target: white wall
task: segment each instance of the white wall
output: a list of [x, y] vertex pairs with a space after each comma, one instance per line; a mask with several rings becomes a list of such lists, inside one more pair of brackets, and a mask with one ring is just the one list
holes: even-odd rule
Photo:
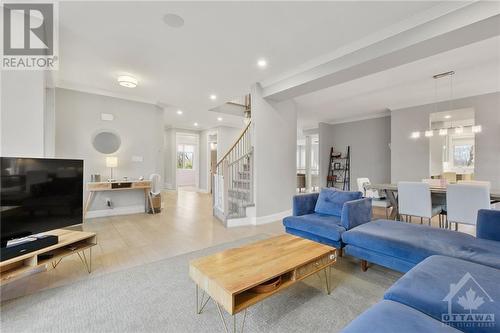
[[[410, 139], [411, 132], [425, 130], [429, 125], [429, 116], [432, 112], [449, 110], [450, 102], [442, 102], [437, 105], [429, 104], [391, 111], [391, 139], [392, 143], [391, 158], [391, 179], [393, 183], [404, 180], [413, 180], [418, 181], [429, 176], [429, 143], [426, 138]], [[492, 188], [500, 188], [500, 93], [493, 93], [454, 100], [452, 109], [473, 108], [475, 116], [475, 124], [482, 126], [482, 132], [475, 136], [475, 147], [476, 151], [475, 162], [475, 179], [492, 181]]]
[[331, 124], [319, 123], [319, 166], [320, 186], [326, 186], [326, 179], [328, 171], [330, 149], [333, 145], [335, 151], [340, 151], [344, 154], [348, 145], [351, 147], [351, 177], [350, 182], [351, 190], [357, 190], [357, 186], [356, 179], [360, 177], [368, 177], [372, 183], [386, 183], [390, 181], [390, 161], [391, 157], [390, 153], [389, 144], [391, 140], [391, 128], [390, 117], [383, 117], [379, 118], [336, 124]]
[[55, 157], [55, 146], [56, 124], [55, 101], [55, 88], [46, 88], [45, 91], [45, 99], [44, 122], [44, 155], [47, 157]]
[[[99, 173], [104, 181], [109, 175], [109, 169], [105, 165], [105, 159], [106, 155], [96, 151], [92, 145], [92, 138], [98, 132], [105, 129], [114, 131], [121, 136], [121, 145], [118, 151], [112, 155], [118, 157], [118, 166], [114, 172], [114, 177], [119, 179], [125, 176], [132, 178], [143, 176], [148, 179], [151, 173], [163, 173], [162, 151], [163, 147], [162, 132], [162, 113], [156, 106], [152, 105], [115, 98], [63, 89], [56, 89], [56, 147], [55, 151], [58, 158], [79, 158], [84, 159], [84, 182], [90, 181], [90, 174]], [[144, 194], [140, 191], [119, 191], [110, 193], [98, 193], [90, 210], [107, 210], [105, 203], [105, 198], [111, 198], [115, 207], [112, 214], [133, 209], [140, 213], [144, 207]], [[100, 117], [101, 113], [110, 113], [114, 115], [114, 121], [102, 121]], [[143, 158], [142, 162], [132, 162], [132, 156], [139, 156]], [[89, 213], [89, 216], [98, 215], [104, 212]]]
[[1, 71], [1, 150], [0, 155], [5, 156], [32, 157], [45, 157], [44, 144], [45, 136], [44, 131], [45, 85], [45, 73], [42, 71]]
[[207, 148], [208, 146], [208, 137], [209, 131], [203, 131], [200, 133], [199, 158], [199, 189], [204, 192], [208, 191], [208, 178], [207, 176], [210, 170], [209, 167], [209, 156]]
[[279, 220], [280, 215], [289, 213], [292, 206], [292, 198], [295, 193], [296, 183], [296, 153], [297, 131], [297, 110], [293, 101], [276, 103], [263, 99], [261, 85], [257, 84], [252, 87], [252, 107], [253, 139], [255, 151], [254, 164], [256, 211], [257, 220], [261, 217], [274, 215]]
[[236, 141], [236, 140], [241, 133], [244, 126], [242, 121], [242, 127], [238, 128], [225, 126], [220, 126], [216, 128], [217, 132], [217, 151], [218, 159], [222, 158]]

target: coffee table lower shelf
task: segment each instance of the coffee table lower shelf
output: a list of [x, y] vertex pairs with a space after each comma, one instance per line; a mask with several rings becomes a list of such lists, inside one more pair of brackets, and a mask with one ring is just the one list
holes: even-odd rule
[[[243, 319], [241, 323], [241, 330], [243, 330], [246, 317], [246, 309], [308, 277], [317, 273], [324, 282], [327, 294], [330, 294], [330, 283], [331, 267], [336, 261], [336, 249], [288, 235], [283, 235], [240, 248], [227, 250], [212, 256], [193, 260], [190, 265], [190, 276], [196, 284], [196, 314], [201, 314], [204, 308], [210, 300], [214, 302], [226, 333], [230, 331], [224, 315], [222, 309], [232, 316], [232, 333], [237, 331], [237, 324], [236, 315], [243, 311]], [[265, 293], [257, 293], [252, 291], [253, 287], [274, 279], [280, 275], [282, 281], [277, 288]], [[283, 244], [287, 244], [287, 250], [292, 243], [299, 251], [295, 257], [293, 252], [280, 251]], [[249, 251], [254, 255], [250, 258], [246, 255]], [[272, 256], [272, 250], [276, 250], [276, 257]], [[261, 272], [267, 272], [268, 267], [270, 272], [267, 276]], [[271, 260], [264, 263], [266, 257]], [[254, 263], [251, 258], [255, 258]]]

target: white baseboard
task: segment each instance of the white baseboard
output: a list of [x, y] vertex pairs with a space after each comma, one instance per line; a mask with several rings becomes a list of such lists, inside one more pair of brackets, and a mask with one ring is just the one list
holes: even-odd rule
[[240, 218], [228, 219], [226, 222], [226, 226], [229, 227], [235, 227], [251, 225], [253, 224], [253, 219], [255, 218], [247, 217], [243, 217], [245, 218]]
[[132, 206], [129, 206], [119, 207], [108, 209], [98, 210], [94, 210], [88, 211], [86, 215], [86, 219], [92, 218], [103, 217], [113, 216], [120, 215], [126, 215], [131, 214], [144, 213], [145, 209], [144, 205], [136, 205]]
[[290, 209], [285, 211], [281, 212], [264, 216], [257, 217], [253, 216], [248, 216], [244, 218], [228, 219], [226, 222], [227, 227], [235, 227], [249, 225], [261, 225], [278, 221], [281, 221], [285, 217], [289, 216], [293, 213]]
[[255, 217], [255, 225], [259, 225], [280, 221], [284, 218], [288, 216], [292, 215], [292, 210], [287, 210], [281, 212], [264, 216]]
[[208, 193], [210, 192], [206, 189], [199, 188], [198, 187], [197, 192], [202, 193]]

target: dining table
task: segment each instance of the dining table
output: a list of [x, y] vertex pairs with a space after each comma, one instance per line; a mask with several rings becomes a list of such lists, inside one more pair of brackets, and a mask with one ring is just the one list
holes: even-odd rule
[[[377, 190], [377, 191], [385, 193], [385, 196], [390, 203], [393, 208], [390, 215], [389, 214], [389, 219], [398, 220], [399, 218], [398, 202], [397, 197], [398, 188], [397, 184], [366, 184], [365, 189]], [[446, 196], [446, 187], [442, 187], [430, 186], [431, 195], [436, 196]], [[490, 189], [490, 197], [492, 202], [500, 202], [500, 189]]]

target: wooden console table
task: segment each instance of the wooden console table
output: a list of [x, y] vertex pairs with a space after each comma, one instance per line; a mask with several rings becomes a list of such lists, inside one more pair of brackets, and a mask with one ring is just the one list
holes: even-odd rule
[[88, 194], [84, 209], [83, 215], [85, 219], [85, 217], [94, 197], [94, 192], [111, 191], [134, 190], [141, 190], [144, 192], [145, 200], [145, 212], [147, 212], [147, 203], [149, 199], [150, 208], [151, 206], [154, 215], [155, 211], [153, 207], [153, 202], [151, 194], [151, 189], [152, 185], [151, 181], [147, 180], [140, 181], [138, 180], [131, 180], [129, 181], [100, 182], [91, 182], [87, 183], [87, 188]]
[[[50, 263], [54, 269], [61, 261], [65, 257], [76, 254], [78, 255], [89, 273], [91, 273], [92, 247], [97, 245], [97, 237], [95, 233], [91, 232], [76, 231], [63, 229], [55, 229], [45, 234], [58, 235], [58, 243], [54, 245], [0, 262], [0, 285], [10, 282], [25, 275], [28, 272], [42, 266], [46, 266]], [[49, 258], [38, 257], [45, 254], [53, 255]], [[87, 258], [85, 250], [89, 249]]]

